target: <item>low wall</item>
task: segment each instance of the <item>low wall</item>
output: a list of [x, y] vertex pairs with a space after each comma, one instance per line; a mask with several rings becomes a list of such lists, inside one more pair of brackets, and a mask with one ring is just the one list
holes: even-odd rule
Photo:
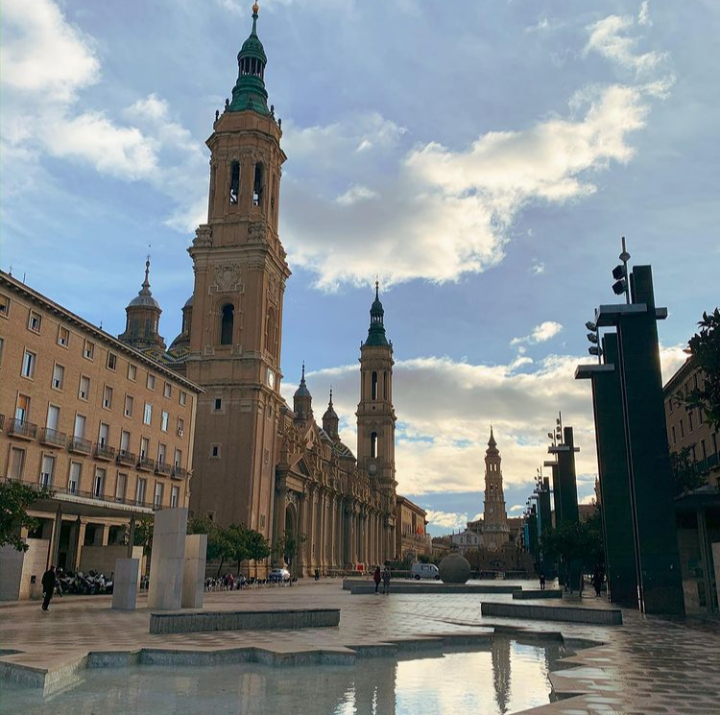
[[622, 625], [622, 612], [618, 609], [598, 609], [582, 607], [564, 606], [547, 606], [543, 605], [489, 602], [481, 602], [481, 616], [495, 616], [519, 619], [527, 619], [545, 621], [557, 621], [603, 625]]
[[[98, 571], [108, 578], [114, 573], [116, 560], [121, 559], [128, 558], [128, 546], [124, 545], [118, 545], [96, 546], [88, 545], [82, 547], [80, 561], [79, 570], [85, 572], [92, 570]], [[142, 565], [142, 546], [134, 546], [131, 558], [138, 559]]]
[[152, 613], [150, 617], [150, 633], [160, 634], [249, 630], [270, 630], [324, 627], [335, 627], [339, 625], [340, 609], [282, 609], [284, 610], [242, 611]]
[[525, 590], [514, 592], [512, 595], [513, 599], [518, 600], [552, 599], [562, 599], [562, 590], [558, 589], [523, 589]]
[[[469, 593], [480, 594], [512, 594], [521, 590], [521, 586], [499, 585], [493, 585], [482, 583], [446, 584], [441, 581], [427, 580], [416, 580], [391, 580], [390, 587], [391, 593], [406, 594], [465, 594]], [[346, 579], [343, 583], [343, 589], [350, 591], [352, 595], [358, 595], [374, 593], [375, 585], [372, 580]], [[382, 590], [382, 583], [379, 588]]]

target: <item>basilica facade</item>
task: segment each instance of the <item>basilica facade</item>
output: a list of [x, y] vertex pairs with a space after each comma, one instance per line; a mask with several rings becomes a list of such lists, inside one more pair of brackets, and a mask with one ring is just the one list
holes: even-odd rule
[[197, 401], [190, 508], [195, 515], [207, 516], [223, 526], [241, 522], [277, 544], [288, 530], [301, 544], [292, 566], [296, 574], [367, 567], [395, 558], [395, 416], [392, 397], [393, 348], [385, 333], [384, 312], [377, 285], [367, 337], [362, 344], [359, 369], [360, 397], [357, 412], [357, 454], [342, 443], [331, 396], [320, 425], [316, 420], [304, 372], [291, 407], [280, 394], [284, 293], [290, 272], [278, 231], [282, 166], [286, 157], [281, 147], [282, 127], [269, 103], [264, 80], [267, 57], [257, 34], [258, 6], [254, 5], [252, 31], [238, 55], [238, 79], [222, 113], [218, 112], [207, 145], [211, 152], [208, 221], [199, 227], [189, 251], [194, 269], [194, 291], [183, 308], [182, 332], [167, 349], [158, 331], [160, 307], [152, 297], [147, 273], [142, 289], [127, 308], [127, 328], [120, 338], [204, 388]]

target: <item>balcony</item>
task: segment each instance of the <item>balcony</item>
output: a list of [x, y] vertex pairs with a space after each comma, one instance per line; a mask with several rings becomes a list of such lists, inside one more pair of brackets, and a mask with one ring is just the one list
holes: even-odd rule
[[99, 444], [98, 442], [95, 446], [94, 456], [98, 459], [108, 461], [114, 461], [116, 456], [116, 449], [105, 444]]
[[172, 471], [172, 478], [180, 480], [187, 478], [187, 470], [175, 464]]
[[148, 471], [152, 472], [155, 467], [155, 463], [153, 459], [141, 456], [138, 461], [137, 466], [138, 470], [144, 471]]
[[168, 463], [164, 462], [157, 462], [155, 469], [156, 473], [162, 475], [166, 476], [170, 476], [172, 472], [172, 465]]
[[20, 419], [9, 419], [7, 423], [6, 431], [9, 436], [13, 436], [18, 438], [31, 440], [35, 438], [37, 434], [37, 425]]
[[116, 460], [120, 464], [128, 466], [135, 466], [137, 461], [137, 455], [133, 453], [126, 450], [121, 449], [117, 454]]
[[48, 428], [45, 428], [40, 430], [40, 442], [45, 445], [63, 448], [67, 445], [67, 434]]
[[90, 441], [80, 437], [71, 437], [68, 447], [69, 451], [80, 454], [88, 455], [92, 455], [92, 444]]

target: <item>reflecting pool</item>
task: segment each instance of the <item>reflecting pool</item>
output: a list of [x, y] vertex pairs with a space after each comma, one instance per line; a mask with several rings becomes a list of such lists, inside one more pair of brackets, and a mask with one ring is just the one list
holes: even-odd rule
[[475, 715], [503, 715], [548, 703], [552, 697], [548, 675], [559, 659], [570, 654], [570, 649], [559, 642], [527, 643], [496, 636], [488, 645], [411, 653], [407, 657], [358, 659], [354, 666], [319, 666], [276, 668], [255, 664], [241, 664], [211, 667], [174, 667], [140, 666], [132, 668], [83, 671], [76, 686], [44, 698], [39, 692], [4, 683], [0, 687], [0, 712], [4, 715], [116, 715], [128, 713], [221, 714], [256, 715], [294, 713], [311, 713], [315, 715], [433, 715], [468, 713]]

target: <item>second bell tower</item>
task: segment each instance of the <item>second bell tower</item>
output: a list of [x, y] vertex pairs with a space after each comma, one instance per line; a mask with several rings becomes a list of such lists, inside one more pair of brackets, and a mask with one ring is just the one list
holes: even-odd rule
[[284, 286], [290, 273], [278, 234], [278, 216], [281, 167], [286, 158], [280, 146], [281, 127], [268, 103], [264, 80], [267, 57], [257, 34], [258, 4], [253, 5], [252, 31], [238, 55], [238, 79], [222, 114], [217, 114], [207, 145], [211, 152], [208, 222], [199, 227], [189, 252], [194, 264], [195, 282], [189, 321], [189, 352], [185, 360], [186, 375], [206, 390], [199, 398], [190, 508], [198, 515], [208, 515], [223, 525], [241, 522], [269, 537], [271, 529], [277, 423], [281, 400], [279, 393]]

